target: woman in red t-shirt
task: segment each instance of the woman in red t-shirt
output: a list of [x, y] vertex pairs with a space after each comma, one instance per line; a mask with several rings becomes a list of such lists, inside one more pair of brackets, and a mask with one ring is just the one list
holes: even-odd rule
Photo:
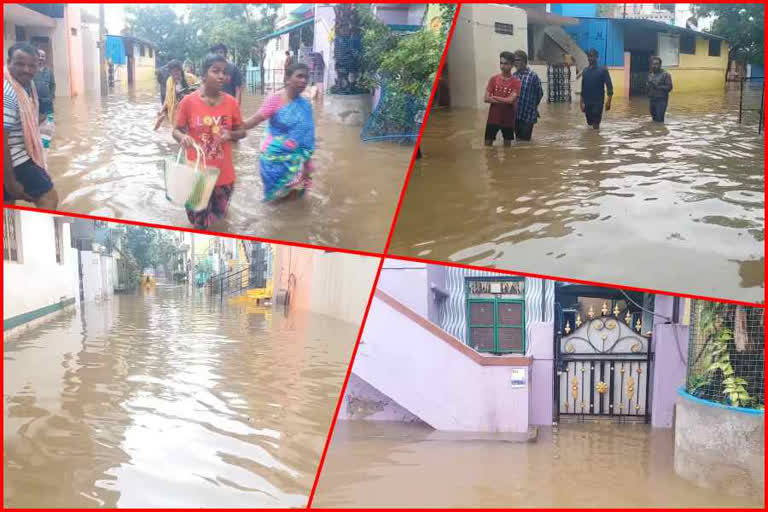
[[232, 152], [232, 141], [244, 135], [241, 112], [237, 100], [222, 91], [226, 76], [227, 62], [225, 58], [217, 55], [209, 55], [203, 63], [202, 72], [203, 85], [199, 90], [185, 97], [179, 104], [176, 116], [176, 127], [173, 132], [173, 138], [187, 148], [186, 157], [193, 162], [196, 158], [195, 143], [203, 149], [206, 167], [217, 167], [220, 172], [217, 182], [206, 209], [197, 212], [187, 209], [187, 214], [190, 221], [196, 228], [205, 229], [226, 214], [233, 190], [235, 179]]
[[516, 112], [516, 105], [521, 89], [521, 81], [512, 75], [511, 71], [514, 61], [514, 54], [505, 51], [500, 53], [500, 65], [501, 73], [491, 77], [486, 88], [485, 102], [490, 104], [484, 139], [486, 146], [491, 146], [500, 130], [502, 133], [505, 147], [509, 147], [514, 137], [514, 131]]

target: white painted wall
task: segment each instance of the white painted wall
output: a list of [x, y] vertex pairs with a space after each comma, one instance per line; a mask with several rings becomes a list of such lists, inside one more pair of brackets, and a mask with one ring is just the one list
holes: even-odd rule
[[81, 251], [80, 257], [82, 266], [83, 288], [84, 295], [83, 300], [86, 302], [91, 302], [109, 299], [114, 293], [114, 289], [117, 282], [117, 274], [115, 261], [112, 257], [103, 255], [90, 251]]
[[3, 286], [4, 298], [3, 319], [9, 318], [60, 302], [62, 298], [79, 298], [78, 289], [77, 250], [71, 248], [69, 224], [62, 224], [63, 263], [56, 263], [54, 220], [55, 216], [43, 213], [24, 211], [14, 211], [14, 215], [18, 216], [20, 228], [19, 236], [21, 249], [21, 262], [3, 261]]
[[313, 45], [314, 51], [322, 54], [325, 65], [324, 77], [323, 82], [326, 90], [333, 85], [336, 79], [335, 66], [335, 61], [333, 57], [333, 48], [332, 43], [329, 39], [334, 26], [335, 14], [332, 5], [326, 4], [317, 4], [315, 8], [314, 41]]
[[482, 366], [416, 322], [400, 313], [376, 296], [369, 314], [353, 368], [353, 372], [366, 382], [435, 429], [449, 431], [488, 432], [528, 432], [529, 384], [524, 388], [511, 388], [512, 366]]
[[[484, 108], [484, 92], [489, 78], [493, 75], [499, 73], [499, 55], [501, 51], [513, 51], [521, 49], [527, 52], [527, 15], [523, 9], [496, 4], [464, 4], [460, 11], [448, 56], [449, 73], [449, 85], [451, 93], [451, 103], [453, 107]], [[494, 30], [494, 22], [510, 24], [514, 26], [513, 35], [498, 34]]]
[[428, 317], [429, 298], [430, 290], [427, 273], [427, 265], [423, 263], [386, 259], [376, 288], [383, 291], [425, 318]]
[[338, 253], [322, 253], [318, 251], [314, 257], [311, 281], [310, 309], [315, 312], [328, 315], [358, 325], [361, 321], [368, 301], [379, 260], [375, 258]]

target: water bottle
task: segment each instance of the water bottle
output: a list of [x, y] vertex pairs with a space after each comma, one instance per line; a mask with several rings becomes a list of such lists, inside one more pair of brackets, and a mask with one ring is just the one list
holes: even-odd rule
[[44, 121], [40, 127], [40, 131], [41, 135], [43, 148], [49, 149], [52, 138], [54, 134], [54, 121], [53, 114], [49, 113]]

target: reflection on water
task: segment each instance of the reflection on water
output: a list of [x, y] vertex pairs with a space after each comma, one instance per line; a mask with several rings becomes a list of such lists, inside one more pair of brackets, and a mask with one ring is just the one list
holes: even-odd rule
[[117, 296], [109, 302], [85, 305], [81, 312], [64, 314], [4, 345], [4, 456], [5, 460], [4, 503], [6, 507], [224, 507], [305, 506], [355, 339], [356, 327], [324, 316], [297, 312], [288, 317], [268, 309], [208, 303], [204, 297], [189, 297], [185, 288], [160, 285], [149, 294]]
[[699, 488], [676, 476], [673, 469], [673, 439], [671, 430], [653, 429], [646, 425], [586, 424], [561, 425], [557, 431], [541, 429], [536, 443], [522, 443], [491, 441], [433, 441], [418, 427], [395, 423], [342, 421], [337, 424], [312, 507], [441, 507], [450, 508], [473, 507], [611, 507], [763, 507], [763, 498], [731, 497], [712, 490]]
[[[258, 166], [259, 146], [263, 132], [263, 125], [251, 131], [247, 137], [236, 145], [234, 153], [237, 182], [228, 217], [211, 230], [364, 250], [380, 251], [383, 247], [412, 153], [412, 147], [385, 143], [363, 143], [360, 139], [361, 128], [341, 125], [323, 114], [322, 104], [315, 103], [316, 140], [314, 189], [302, 200], [267, 206], [261, 202], [263, 195]], [[50, 170], [61, 199], [60, 210], [185, 227], [191, 227], [182, 208], [173, 206], [165, 198], [163, 181], [155, 162], [177, 154], [178, 148], [166, 126], [153, 133], [154, 120], [159, 107], [159, 94], [154, 85], [137, 85], [136, 89], [118, 90], [105, 99], [92, 96], [56, 99], [56, 133], [49, 159]], [[255, 113], [262, 102], [261, 96], [245, 93], [242, 111], [246, 116]]]
[[[532, 143], [519, 143], [510, 148], [484, 148], [482, 137], [487, 112], [459, 109], [432, 112], [422, 142], [425, 157], [414, 168], [393, 239], [392, 253], [540, 273], [752, 301], [762, 301], [764, 281], [764, 179], [763, 136], [757, 134], [756, 123], [737, 125], [738, 90], [724, 94], [672, 94], [666, 125], [650, 123], [646, 99], [616, 100], [598, 132], [587, 126], [577, 104], [541, 104], [542, 119], [536, 126]], [[752, 92], [750, 101], [760, 103], [759, 92]]]

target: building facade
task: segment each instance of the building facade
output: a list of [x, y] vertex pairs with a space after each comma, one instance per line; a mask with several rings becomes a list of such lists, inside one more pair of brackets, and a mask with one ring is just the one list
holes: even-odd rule
[[685, 380], [685, 363], [677, 355], [686, 352], [688, 303], [671, 297], [555, 282], [548, 280], [387, 259], [380, 278], [347, 391], [342, 419], [421, 421], [438, 430], [526, 433], [532, 427], [588, 417], [606, 417], [670, 428], [672, 424], [676, 390]]
[[3, 276], [4, 296], [13, 296], [14, 300], [5, 302], [3, 310], [4, 328], [4, 337], [12, 336], [38, 324], [51, 315], [73, 307], [80, 301], [78, 270], [78, 251], [71, 246], [69, 218], [34, 212], [4, 209], [4, 249]]

